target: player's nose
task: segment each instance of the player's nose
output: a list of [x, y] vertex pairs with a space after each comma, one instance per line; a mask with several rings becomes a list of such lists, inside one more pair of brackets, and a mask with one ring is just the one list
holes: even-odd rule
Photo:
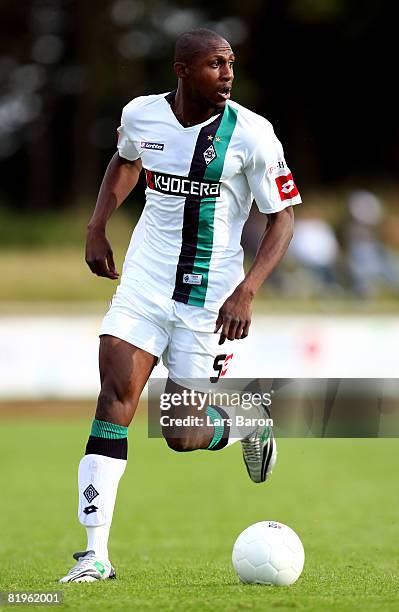
[[231, 84], [233, 80], [234, 76], [233, 69], [231, 65], [225, 64], [227, 65], [224, 65], [220, 72], [220, 76], [221, 80], [225, 83]]

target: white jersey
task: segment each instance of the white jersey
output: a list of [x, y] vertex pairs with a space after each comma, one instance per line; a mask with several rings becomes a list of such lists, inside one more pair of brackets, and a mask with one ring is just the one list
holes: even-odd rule
[[243, 254], [241, 239], [243, 226], [248, 217], [253, 198], [261, 212], [274, 213], [302, 201], [284, 158], [283, 149], [268, 120], [229, 100], [222, 111], [201, 124], [183, 128], [170, 108], [174, 93], [145, 96], [134, 99], [123, 109], [118, 144], [119, 155], [129, 160], [141, 159], [146, 175], [146, 204], [132, 237], [123, 268], [123, 275], [135, 280], [148, 290], [161, 293], [177, 301], [196, 306], [217, 309], [243, 278]]

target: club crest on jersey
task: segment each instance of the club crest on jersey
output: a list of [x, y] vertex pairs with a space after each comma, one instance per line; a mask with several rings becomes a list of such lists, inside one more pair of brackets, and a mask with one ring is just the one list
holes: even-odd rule
[[208, 166], [217, 156], [215, 148], [213, 144], [212, 144], [204, 151], [203, 155], [205, 160], [206, 165]]
[[149, 142], [145, 141], [141, 141], [141, 148], [163, 151], [164, 149], [164, 145], [163, 143]]

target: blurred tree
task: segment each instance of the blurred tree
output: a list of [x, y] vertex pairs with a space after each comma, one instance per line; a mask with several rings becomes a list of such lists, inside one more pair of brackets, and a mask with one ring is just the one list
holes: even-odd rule
[[271, 120], [285, 145], [287, 156], [302, 187], [347, 181], [353, 177], [367, 180], [395, 175], [398, 162], [396, 109], [394, 96], [384, 95], [390, 85], [383, 67], [393, 54], [392, 49], [396, 36], [392, 1], [318, 0], [221, 0], [217, 3], [197, 0], [188, 3], [180, 0], [100, 0], [96, 2], [69, 0], [31, 0], [27, 3], [3, 0], [0, 6], [2, 30], [0, 41], [0, 156], [2, 160], [0, 199], [20, 209], [56, 208], [73, 202], [93, 200], [105, 165], [115, 149], [116, 133], [121, 109], [133, 96], [170, 90], [175, 84], [171, 66], [174, 39], [180, 32], [200, 25], [214, 28], [229, 39], [238, 52], [235, 98]]

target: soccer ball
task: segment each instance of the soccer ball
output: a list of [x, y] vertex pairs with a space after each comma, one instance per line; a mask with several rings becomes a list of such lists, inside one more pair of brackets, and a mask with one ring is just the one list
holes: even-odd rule
[[299, 577], [303, 569], [304, 561], [304, 549], [301, 541], [297, 534], [289, 527], [281, 523], [273, 521], [263, 521], [251, 525], [239, 535], [233, 547], [232, 560], [233, 566], [242, 582], [286, 586], [293, 584]]

